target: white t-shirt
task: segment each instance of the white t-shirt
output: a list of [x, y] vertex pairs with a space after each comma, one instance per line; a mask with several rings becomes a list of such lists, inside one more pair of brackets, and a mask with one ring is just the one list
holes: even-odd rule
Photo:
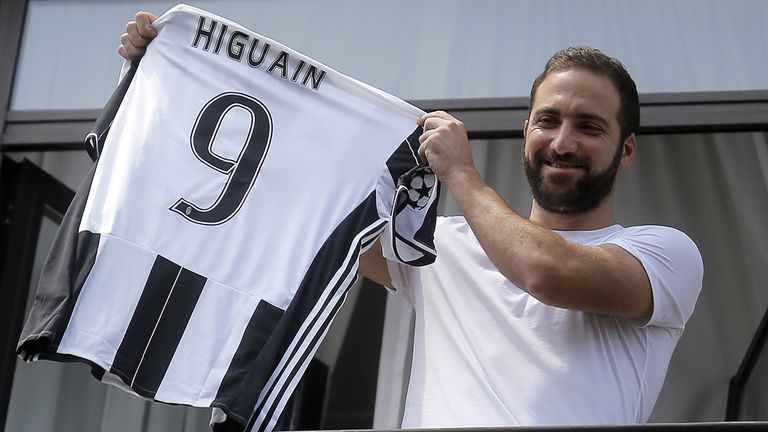
[[439, 218], [435, 233], [435, 244], [438, 256], [434, 264], [418, 269], [389, 262], [393, 285], [413, 304], [416, 316], [412, 368], [402, 427], [457, 427], [480, 426], [632, 423], [645, 422], [650, 414], [663, 382], [670, 357], [696, 302], [701, 286], [703, 269], [698, 247], [683, 233], [670, 227], [654, 226], [623, 227], [616, 225], [593, 231], [559, 232], [566, 240], [584, 245], [615, 244], [627, 250], [641, 262], [651, 280], [655, 310], [648, 323], [634, 323], [630, 320], [569, 310], [546, 305], [513, 284], [500, 273], [486, 255], [463, 217]]
[[214, 420], [231, 422], [231, 430], [243, 427], [250, 417], [253, 430], [271, 430], [357, 276], [358, 256], [382, 233], [394, 241], [389, 256], [416, 265], [434, 260], [432, 243], [438, 188], [434, 175], [417, 158], [420, 110], [392, 96], [343, 75], [291, 49], [215, 15], [184, 5], [169, 10], [153, 24], [160, 32], [103, 113], [89, 142], [101, 152], [98, 162], [70, 208], [42, 274], [38, 293], [18, 350], [25, 359], [79, 360], [89, 363], [97, 377], [153, 400], [219, 409]]

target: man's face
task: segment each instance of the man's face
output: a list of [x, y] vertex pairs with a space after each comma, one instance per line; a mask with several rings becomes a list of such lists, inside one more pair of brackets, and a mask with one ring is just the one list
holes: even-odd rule
[[629, 140], [632, 147], [625, 155], [625, 143], [621, 143], [619, 119], [620, 96], [609, 79], [582, 70], [552, 72], [541, 84], [536, 93], [530, 115], [525, 125], [525, 145], [523, 157], [525, 171], [536, 203], [545, 210], [560, 214], [578, 214], [590, 211], [605, 201], [612, 191], [616, 175], [620, 166], [629, 162], [634, 145], [634, 135]]

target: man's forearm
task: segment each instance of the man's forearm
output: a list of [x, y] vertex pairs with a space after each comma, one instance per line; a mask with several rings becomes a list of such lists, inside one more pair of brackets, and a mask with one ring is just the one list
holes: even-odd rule
[[466, 218], [483, 249], [502, 274], [518, 286], [534, 295], [542, 274], [550, 272], [552, 267], [568, 259], [569, 245], [565, 240], [551, 231], [543, 228], [516, 213], [492, 188], [488, 186], [476, 172], [470, 172], [452, 180], [448, 187]]

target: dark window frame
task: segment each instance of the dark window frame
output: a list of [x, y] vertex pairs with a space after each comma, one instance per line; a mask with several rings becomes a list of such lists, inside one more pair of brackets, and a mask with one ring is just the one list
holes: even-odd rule
[[[641, 134], [768, 131], [768, 90], [748, 91], [641, 94]], [[100, 110], [44, 110], [10, 111], [5, 113], [3, 133], [0, 137], [0, 143], [3, 152], [84, 149], [84, 137], [94, 122]], [[464, 122], [472, 139], [515, 138], [522, 137], [522, 127], [528, 113], [528, 98], [488, 98], [413, 100], [413, 104], [427, 111], [442, 110], [448, 111]]]
[[28, 0], [12, 1], [0, 2], [0, 56], [3, 60], [0, 64], [0, 150], [2, 150], [3, 137], [2, 133], [5, 128], [8, 106], [9, 108], [14, 75], [18, 56], [20, 50], [22, 34], [26, 15]]
[[2, 355], [0, 359], [0, 431], [5, 427], [17, 360], [15, 352], [19, 336], [26, 318], [25, 313], [40, 229], [44, 217], [60, 225], [67, 209], [74, 196], [75, 192], [48, 173], [28, 160], [17, 163], [3, 155], [1, 163], [3, 167], [1, 188], [4, 194], [0, 203], [0, 292], [0, 344]]

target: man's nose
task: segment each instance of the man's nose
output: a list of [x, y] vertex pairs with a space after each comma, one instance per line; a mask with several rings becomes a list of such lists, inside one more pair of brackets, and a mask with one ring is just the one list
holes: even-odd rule
[[556, 131], [550, 146], [555, 152], [562, 155], [563, 154], [574, 153], [578, 147], [578, 139], [572, 126], [564, 121]]

